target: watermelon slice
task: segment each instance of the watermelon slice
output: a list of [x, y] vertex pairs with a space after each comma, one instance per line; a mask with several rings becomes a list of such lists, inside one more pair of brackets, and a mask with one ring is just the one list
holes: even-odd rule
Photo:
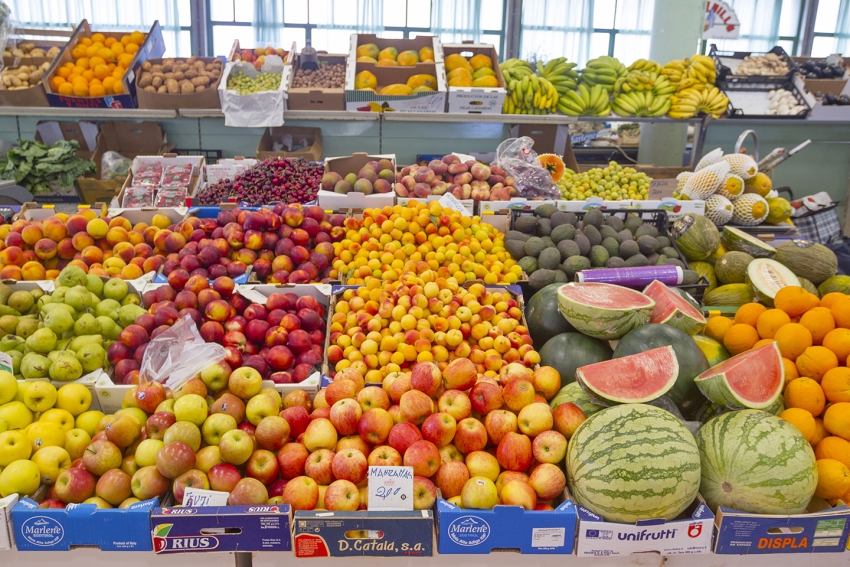
[[650, 323], [666, 324], [674, 327], [692, 336], [701, 331], [707, 322], [701, 311], [695, 307], [675, 291], [658, 280], [655, 280], [644, 289], [643, 293], [655, 301], [656, 305], [650, 316]]
[[577, 330], [591, 337], [607, 340], [618, 339], [631, 330], [648, 322], [655, 304], [653, 300], [640, 292], [613, 284], [595, 283], [572, 283], [563, 285], [558, 291], [558, 300], [561, 312], [570, 324]]
[[701, 392], [713, 402], [724, 405], [732, 409], [766, 409], [775, 403], [783, 388], [785, 371], [777, 341], [737, 355], [704, 372], [694, 379]]
[[672, 346], [665, 346], [640, 353], [580, 367], [576, 372], [576, 380], [587, 392], [590, 396], [608, 404], [633, 403], [644, 403], [654, 400], [668, 392], [675, 385], [679, 372], [679, 364]]

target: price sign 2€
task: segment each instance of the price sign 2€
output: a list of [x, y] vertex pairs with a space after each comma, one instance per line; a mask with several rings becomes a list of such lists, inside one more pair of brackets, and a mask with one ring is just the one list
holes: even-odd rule
[[400, 511], [407, 510], [413, 510], [413, 468], [406, 466], [371, 466], [368, 470], [368, 510]]

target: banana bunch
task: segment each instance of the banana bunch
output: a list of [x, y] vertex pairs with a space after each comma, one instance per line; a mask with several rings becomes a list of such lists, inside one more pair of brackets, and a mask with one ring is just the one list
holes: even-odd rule
[[671, 108], [671, 95], [654, 95], [652, 91], [648, 90], [637, 91], [624, 92], [615, 97], [611, 104], [612, 109], [620, 116], [628, 117], [632, 116], [637, 117], [656, 117], [665, 115]]
[[639, 59], [633, 63], [626, 69], [629, 71], [641, 71], [649, 73], [660, 73], [662, 67], [657, 63], [651, 60], [643, 59]]
[[596, 85], [602, 85], [609, 93], [614, 91], [615, 85], [620, 77], [625, 77], [628, 73], [625, 66], [618, 59], [608, 56], [602, 56], [587, 62], [586, 66], [581, 72], [581, 77], [580, 82], [590, 88]]
[[683, 79], [691, 78], [703, 84], [710, 85], [714, 85], [716, 78], [716, 67], [714, 59], [705, 55], [695, 54], [689, 59], [685, 60], [687, 67], [683, 74]]
[[568, 90], [573, 90], [577, 87], [578, 73], [575, 69], [577, 63], [568, 62], [566, 57], [560, 57], [549, 61], [544, 65], [539, 59], [537, 62], [537, 71], [540, 76], [546, 79], [554, 85], [560, 96], [563, 96]]
[[511, 83], [512, 80], [521, 80], [526, 76], [535, 73], [529, 62], [517, 58], [513, 58], [502, 62], [499, 66], [506, 83], [507, 84]]
[[598, 116], [602, 117], [610, 115], [611, 107], [609, 101], [609, 94], [608, 90], [599, 84], [589, 87], [583, 83], [578, 86], [578, 92], [574, 91], [567, 91], [558, 104], [557, 108], [561, 113], [571, 116]]
[[718, 118], [726, 112], [728, 104], [728, 98], [717, 87], [689, 88], [679, 91], [670, 97], [672, 104], [667, 115], [675, 119], [685, 119], [693, 117], [700, 113], [711, 114], [714, 118]]
[[677, 59], [669, 62], [660, 68], [660, 74], [666, 77], [671, 84], [676, 87], [682, 79], [687, 67], [685, 61]]

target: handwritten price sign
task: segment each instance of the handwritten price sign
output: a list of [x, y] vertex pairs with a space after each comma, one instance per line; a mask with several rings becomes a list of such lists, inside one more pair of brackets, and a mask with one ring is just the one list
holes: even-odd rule
[[381, 510], [390, 511], [413, 510], [413, 467], [407, 467], [371, 466], [368, 471], [368, 510]]

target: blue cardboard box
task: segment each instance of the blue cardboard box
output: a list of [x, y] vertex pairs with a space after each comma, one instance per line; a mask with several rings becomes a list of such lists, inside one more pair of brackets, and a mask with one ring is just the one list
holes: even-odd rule
[[295, 556], [301, 558], [320, 557], [429, 557], [433, 555], [434, 520], [432, 511], [395, 511], [391, 512], [367, 511], [336, 512], [316, 511], [299, 511], [295, 512], [293, 543]]
[[517, 506], [497, 506], [491, 510], [462, 509], [439, 497], [437, 503], [437, 528], [438, 550], [440, 554], [488, 554], [493, 551], [517, 551], [524, 554], [547, 554], [572, 555], [577, 521], [576, 508], [572, 501], [565, 499], [554, 511], [527, 511]]
[[102, 551], [149, 551], [153, 550], [150, 534], [150, 512], [159, 504], [155, 498], [133, 504], [125, 509], [99, 509], [93, 504], [71, 504], [63, 509], [40, 509], [37, 502], [29, 498], [22, 498], [11, 512], [17, 548], [22, 551], [67, 551], [74, 547], [97, 547]]
[[811, 510], [807, 513], [795, 515], [766, 515], [752, 514], [721, 506], [718, 510], [716, 518], [717, 531], [715, 540], [714, 553], [739, 555], [785, 553], [815, 553], [842, 552], [846, 548], [850, 526], [850, 509], [845, 505], [819, 510]]
[[202, 507], [170, 507], [156, 508], [151, 515], [148, 528], [152, 536], [154, 550], [157, 554], [218, 551], [288, 551], [292, 550], [291, 531], [291, 509], [288, 504], [276, 505]]

